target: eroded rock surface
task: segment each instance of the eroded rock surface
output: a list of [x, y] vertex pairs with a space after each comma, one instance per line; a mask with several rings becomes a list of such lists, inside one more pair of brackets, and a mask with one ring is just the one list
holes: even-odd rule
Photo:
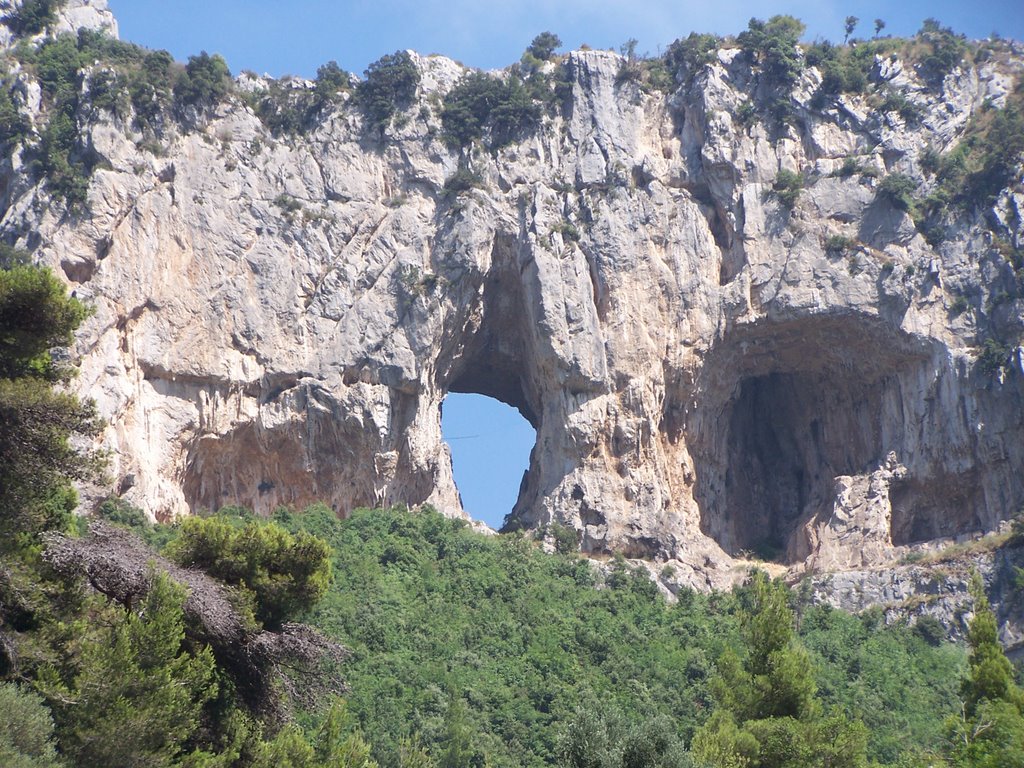
[[[1013, 272], [989, 231], [1023, 245], [1020, 192], [1007, 189], [994, 211], [980, 211], [933, 247], [867, 175], [832, 175], [852, 156], [865, 168], [910, 174], [926, 187], [918, 153], [955, 145], [974, 110], [1005, 99], [1021, 58], [953, 71], [939, 93], [924, 86], [909, 66], [879, 61], [877, 76], [904, 86], [923, 113], [916, 125], [871, 110], [863, 97], [844, 96], [842, 107], [816, 112], [808, 103], [820, 76], [810, 68], [794, 91], [796, 125], [740, 124], [736, 111], [750, 98], [751, 64], [731, 50], [671, 95], [645, 92], [618, 77], [623, 60], [610, 52], [569, 53], [570, 103], [532, 134], [494, 154], [453, 150], [441, 140], [435, 102], [464, 72], [450, 59], [413, 57], [423, 77], [416, 103], [379, 137], [352, 104], [335, 109], [304, 137], [275, 137], [238, 97], [187, 127], [169, 126], [156, 153], [129, 120], [94, 110], [81, 118], [82, 143], [101, 159], [90, 181], [87, 213], [70, 215], [14, 157], [4, 170], [2, 233], [57, 269], [95, 310], [80, 334], [81, 373], [74, 386], [99, 403], [119, 492], [160, 519], [232, 503], [262, 511], [324, 499], [341, 515], [360, 505], [431, 503], [451, 515], [463, 515], [440, 425], [440, 405], [447, 392], [486, 393], [518, 408], [537, 430], [537, 443], [509, 525], [534, 529], [555, 522], [576, 528], [584, 551], [670, 560], [697, 586], [727, 585], [751, 553], [817, 569], [868, 568], [920, 542], [994, 530], [1024, 503], [1024, 417], [1021, 362], [995, 376], [976, 365], [983, 332], [995, 322], [1019, 334], [1024, 302], [1001, 301], [996, 319], [987, 308]], [[809, 181], [791, 211], [772, 191], [779, 170], [801, 171]], [[462, 162], [481, 176], [482, 187], [455, 195], [443, 187]], [[856, 245], [842, 252], [826, 247], [838, 235]], [[960, 296], [970, 297], [969, 311], [950, 311]], [[73, 3], [100, 12], [104, 2]]]

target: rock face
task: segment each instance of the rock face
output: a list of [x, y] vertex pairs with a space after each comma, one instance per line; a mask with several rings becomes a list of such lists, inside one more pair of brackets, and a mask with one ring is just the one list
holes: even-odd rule
[[[879, 61], [876, 76], [908, 92], [923, 114], [914, 126], [855, 97], [821, 113], [808, 105], [820, 75], [809, 68], [793, 93], [798, 127], [738, 122], [739, 107], [751, 97], [751, 64], [729, 49], [670, 96], [646, 93], [620, 77], [621, 57], [596, 50], [568, 54], [571, 103], [532, 134], [496, 153], [454, 151], [440, 139], [438, 110], [430, 107], [464, 72], [450, 59], [413, 57], [422, 77], [417, 103], [379, 137], [351, 104], [334, 110], [303, 138], [276, 138], [237, 96], [186, 126], [169, 126], [157, 154], [127, 121], [96, 110], [81, 117], [81, 143], [102, 160], [90, 180], [87, 213], [68, 214], [14, 156], [4, 170], [2, 236], [30, 247], [96, 309], [80, 334], [78, 390], [99, 403], [119, 492], [160, 519], [233, 503], [261, 511], [324, 499], [341, 515], [360, 505], [431, 503], [451, 515], [463, 515], [440, 425], [440, 405], [448, 392], [485, 393], [518, 408], [537, 430], [536, 446], [509, 526], [535, 528], [557, 522], [577, 529], [583, 550], [678, 561], [697, 585], [729, 583], [735, 559], [766, 554], [796, 568], [855, 569], [883, 562], [912, 544], [994, 530], [1024, 503], [1024, 390], [1019, 349], [1013, 367], [994, 376], [976, 365], [983, 328], [997, 321], [1019, 334], [1024, 302], [991, 300], [1015, 276], [988, 229], [1022, 245], [1024, 195], [1012, 189], [933, 248], [868, 175], [832, 175], [852, 156], [865, 168], [909, 174], [927, 191], [918, 153], [955, 146], [974, 110], [1004, 101], [1021, 64], [1020, 56], [953, 71], [936, 93], [898, 62]], [[780, 170], [799, 171], [809, 179], [791, 211], [772, 190]], [[462, 161], [480, 175], [482, 186], [456, 195], [444, 188]], [[60, 17], [72, 24], [105, 11], [105, 3], [79, 0]], [[950, 310], [961, 295], [971, 304], [965, 313]], [[853, 246], [829, 251], [840, 235]]]

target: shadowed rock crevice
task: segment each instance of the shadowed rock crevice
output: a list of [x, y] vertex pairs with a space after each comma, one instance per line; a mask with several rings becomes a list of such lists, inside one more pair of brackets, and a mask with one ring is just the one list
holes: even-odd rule
[[980, 534], [986, 529], [979, 516], [979, 509], [983, 507], [984, 497], [976, 472], [960, 474], [922, 480], [913, 479], [893, 484], [890, 490], [892, 509], [891, 538], [895, 546], [914, 544], [944, 538], [954, 538], [967, 534]]

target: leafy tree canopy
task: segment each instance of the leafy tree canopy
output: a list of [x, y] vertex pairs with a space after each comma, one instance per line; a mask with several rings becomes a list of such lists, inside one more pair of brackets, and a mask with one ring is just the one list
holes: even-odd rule
[[788, 15], [777, 15], [770, 18], [767, 22], [756, 18], [751, 19], [746, 30], [738, 35], [737, 40], [743, 50], [755, 61], [759, 63], [768, 82], [787, 88], [792, 86], [802, 71], [801, 55], [797, 47], [806, 27], [800, 20]]
[[370, 65], [365, 72], [365, 80], [358, 85], [357, 94], [360, 103], [371, 123], [375, 128], [381, 131], [389, 125], [393, 116], [398, 110], [407, 106], [413, 102], [421, 77], [408, 51], [397, 51], [393, 54], [385, 55]]
[[253, 598], [255, 618], [266, 626], [275, 627], [311, 606], [324, 595], [330, 581], [330, 548], [321, 540], [305, 532], [290, 533], [274, 523], [252, 519], [239, 526], [222, 517], [205, 518], [191, 517], [182, 522], [179, 537], [168, 547], [167, 556], [184, 566], [200, 568], [216, 578], [245, 590]]

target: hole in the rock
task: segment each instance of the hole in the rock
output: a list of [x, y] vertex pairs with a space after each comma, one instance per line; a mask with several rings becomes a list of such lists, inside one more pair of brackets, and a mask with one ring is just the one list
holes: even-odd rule
[[537, 433], [520, 410], [496, 399], [482, 395], [451, 392], [442, 404], [442, 433], [451, 451], [454, 477], [465, 510], [473, 518], [484, 522], [494, 529], [499, 529], [517, 501]]
[[[829, 520], [835, 500], [835, 477], [842, 475], [861, 475], [879, 468], [890, 450], [906, 461], [908, 435], [924, 415], [915, 400], [908, 400], [929, 367], [930, 347], [911, 336], [894, 331], [878, 318], [852, 314], [843, 316], [798, 318], [737, 328], [710, 352], [696, 385], [702, 396], [686, 417], [683, 429], [695, 470], [694, 496], [701, 511], [701, 529], [726, 551], [790, 563], [806, 558], [814, 546], [813, 533], [806, 528]], [[665, 425], [679, 425], [679, 403], [666, 403]]]
[[834, 476], [863, 472], [877, 464], [882, 454], [881, 397], [885, 386], [864, 387], [819, 373], [802, 372], [751, 376], [741, 381], [736, 395], [726, 406], [725, 464], [717, 507], [723, 512], [710, 531], [731, 554], [749, 553], [766, 560], [788, 560], [794, 537], [800, 526], [824, 508], [832, 499]]

